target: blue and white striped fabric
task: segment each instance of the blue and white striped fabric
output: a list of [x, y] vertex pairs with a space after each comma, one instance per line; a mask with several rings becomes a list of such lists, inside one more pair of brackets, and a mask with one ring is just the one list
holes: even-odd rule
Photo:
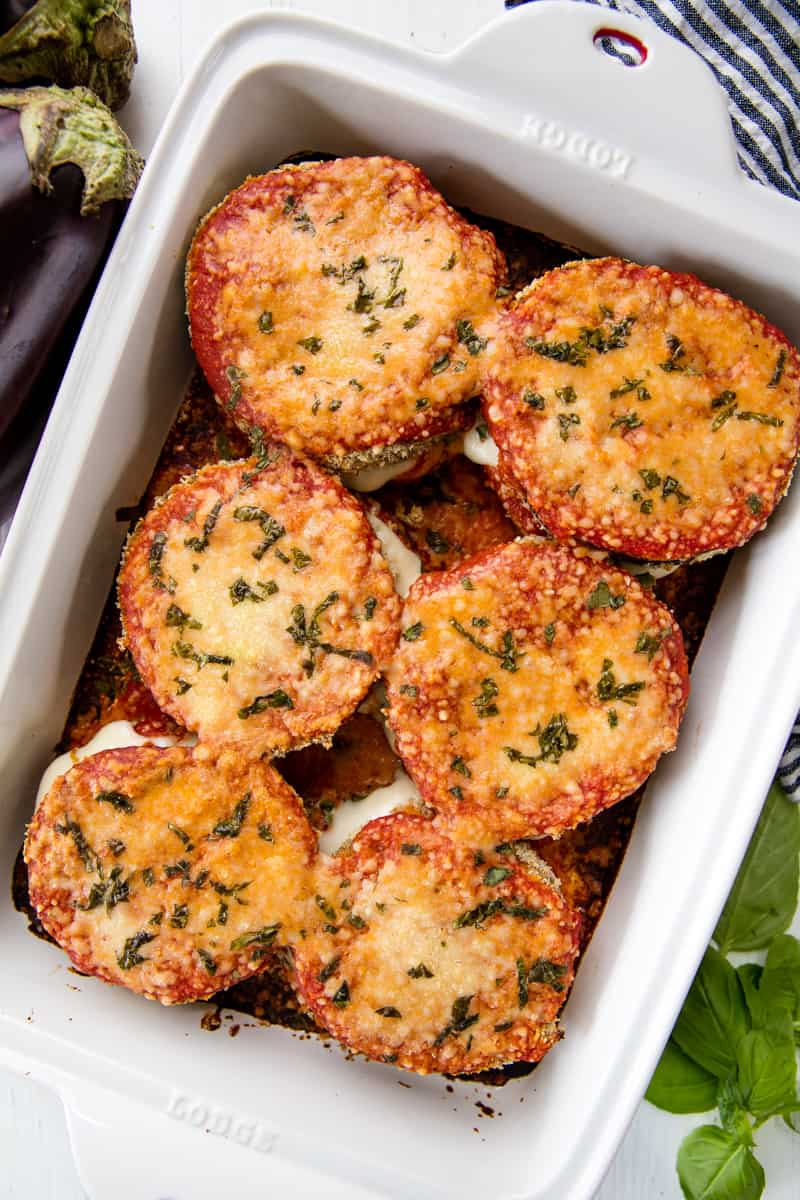
[[[581, 0], [654, 21], [664, 31], [686, 43], [707, 61], [726, 93], [741, 164], [747, 175], [800, 201], [800, 0], [710, 0], [706, 3], [675, 0]], [[800, 719], [799, 715], [778, 769], [778, 779], [792, 799], [800, 802]], [[506, 7], [512, 8], [531, 0], [506, 0]], [[626, 52], [609, 45], [608, 50], [625, 60]]]

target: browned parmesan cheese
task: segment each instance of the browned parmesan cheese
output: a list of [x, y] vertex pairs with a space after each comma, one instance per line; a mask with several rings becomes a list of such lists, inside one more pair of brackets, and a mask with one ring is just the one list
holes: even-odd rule
[[270, 765], [225, 752], [215, 755], [199, 749], [142, 746], [104, 751], [85, 759], [54, 783], [36, 811], [25, 844], [31, 899], [45, 928], [67, 952], [79, 970], [169, 1004], [206, 997], [259, 970], [275, 946], [292, 943], [308, 915], [316, 843], [297, 796]]
[[457, 407], [477, 392], [479, 360], [487, 345], [479, 330], [491, 310], [506, 267], [491, 235], [468, 223], [447, 204], [417, 167], [387, 157], [353, 158], [281, 168], [245, 182], [204, 219], [193, 241], [187, 268], [188, 309], [194, 350], [217, 396], [244, 429], [254, 427], [332, 465], [355, 469], [392, 447], [391, 460], [423, 446], [427, 439], [470, 424], [468, 412]]
[[740, 545], [761, 528], [788, 486], [800, 442], [800, 358], [785, 336], [743, 304], [687, 275], [610, 258], [570, 263], [539, 278], [499, 315], [486, 357], [485, 412], [499, 451], [499, 477], [505, 477], [557, 539], [587, 543], [644, 559], [677, 560]]
[[342, 486], [316, 466], [283, 450], [270, 463], [241, 462], [212, 465], [175, 487], [141, 522], [129, 540], [119, 578], [119, 599], [127, 644], [142, 676], [161, 706], [205, 744], [239, 746], [244, 754], [276, 753], [332, 734], [358, 704], [390, 656], [397, 638], [400, 602], [377, 539], [361, 507]]
[[668, 610], [621, 569], [559, 546], [530, 540], [493, 548], [444, 572], [424, 576], [412, 587], [403, 614], [403, 634], [388, 673], [389, 719], [396, 738], [396, 748], [422, 796], [459, 838], [484, 846], [507, 839], [559, 834], [630, 794], [649, 776], [661, 754], [673, 748], [688, 694], [688, 671], [680, 630]]
[[371, 821], [355, 838], [351, 850], [320, 866], [317, 927], [295, 947], [295, 976], [300, 996], [316, 1019], [349, 1048], [417, 1072], [472, 1072], [520, 1060], [537, 1062], [558, 1038], [557, 1016], [571, 984], [581, 925], [580, 917], [566, 905], [546, 868], [525, 866], [511, 854], [484, 853], [452, 840], [421, 816], [401, 813]]

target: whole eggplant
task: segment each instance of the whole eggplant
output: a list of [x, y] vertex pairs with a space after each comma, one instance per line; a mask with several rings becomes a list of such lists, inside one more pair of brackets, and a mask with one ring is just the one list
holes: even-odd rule
[[143, 164], [111, 113], [88, 89], [35, 88], [0, 92], [0, 319], [0, 541], [28, 469], [84, 313]]
[[18, 84], [36, 81], [53, 82], [66, 87], [78, 85], [90, 87], [110, 108], [116, 109], [126, 102], [137, 56], [129, 0], [0, 0], [0, 84]]

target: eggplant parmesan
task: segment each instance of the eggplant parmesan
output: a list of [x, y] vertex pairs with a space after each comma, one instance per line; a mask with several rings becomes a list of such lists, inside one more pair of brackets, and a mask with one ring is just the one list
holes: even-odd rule
[[484, 391], [486, 417], [500, 453], [501, 474], [508, 474], [547, 529], [560, 541], [578, 541], [644, 559], [680, 560], [741, 545], [763, 526], [788, 486], [800, 443], [800, 358], [783, 334], [743, 304], [689, 276], [609, 257], [570, 263], [539, 278], [500, 314], [487, 352]]
[[464, 428], [470, 418], [462, 403], [477, 392], [479, 360], [487, 345], [480, 328], [493, 309], [496, 290], [505, 280], [505, 264], [492, 235], [474, 226], [449, 207], [418, 167], [386, 157], [348, 158], [283, 167], [247, 181], [203, 219], [190, 249], [186, 278], [188, 314], [194, 351], [216, 395], [245, 431], [254, 428], [338, 469], [353, 470], [379, 460], [400, 461], [426, 446], [432, 438]]
[[37, 808], [25, 842], [31, 900], [46, 931], [57, 940], [79, 970], [169, 1004], [206, 997], [262, 969], [264, 956], [276, 945], [292, 941], [303, 922], [311, 893], [316, 842], [297, 796], [270, 765], [227, 752], [215, 755], [201, 748], [139, 746], [105, 751], [85, 759], [57, 779]]
[[465, 1074], [518, 1061], [537, 1062], [560, 1036], [556, 1018], [571, 984], [580, 939], [581, 919], [562, 899], [556, 879], [542, 862], [523, 863], [512, 853], [483, 852], [449, 838], [422, 816], [400, 812], [368, 823], [357, 835], [350, 849], [323, 865], [318, 874], [320, 916], [315, 930], [294, 947], [294, 976], [299, 995], [317, 1021], [351, 1049], [423, 1074], [433, 1071]]
[[279, 753], [312, 741], [329, 738], [358, 704], [391, 655], [399, 633], [400, 602], [377, 539], [360, 506], [337, 481], [310, 462], [278, 448], [270, 460], [212, 464], [170, 490], [139, 524], [127, 543], [118, 588], [125, 639], [139, 672], [161, 707], [208, 745], [237, 745], [244, 754]]
[[404, 609], [402, 639], [388, 671], [389, 720], [395, 734], [397, 751], [424, 799], [456, 837], [481, 848], [508, 839], [560, 834], [633, 792], [652, 772], [660, 755], [674, 747], [688, 695], [688, 669], [680, 631], [669, 611], [624, 571], [561, 546], [527, 540], [492, 549], [449, 570], [423, 576], [412, 588]]
[[[554, 267], [574, 252], [492, 222], [516, 286], [549, 271], [505, 308], [504, 259], [491, 234], [449, 208], [416, 167], [387, 158], [295, 163], [243, 184], [202, 222], [189, 255], [187, 290], [193, 344], [215, 396], [192, 387], [141, 504], [118, 577], [119, 614], [109, 605], [63, 736], [71, 757], [55, 765], [25, 842], [32, 902], [45, 933], [61, 943], [79, 969], [169, 1003], [210, 996], [293, 1026], [328, 1031], [350, 1049], [413, 1071], [475, 1072], [538, 1061], [559, 1036], [558, 1015], [619, 863], [643, 783], [661, 754], [674, 746], [688, 691], [686, 652], [694, 653], [727, 559], [685, 565], [650, 591], [593, 545], [662, 560], [706, 552], [707, 527], [729, 523], [739, 537], [760, 526], [787, 484], [797, 446], [797, 354], [759, 317], [693, 279], [612, 259]], [[657, 454], [689, 454], [699, 475], [726, 482], [730, 457], [742, 477], [701, 509], [677, 461], [637, 459], [649, 420]], [[550, 484], [607, 412], [610, 429], [577, 463], [585, 473], [560, 491]], [[643, 492], [631, 521], [614, 471], [634, 473]], [[112, 738], [182, 740], [180, 746], [106, 749]], [[580, 505], [600, 495], [605, 480], [611, 500], [595, 503], [601, 541]], [[458, 449], [485, 383], [485, 414]], [[741, 480], [752, 528], [737, 508]], [[374, 493], [365, 509], [348, 489]]]

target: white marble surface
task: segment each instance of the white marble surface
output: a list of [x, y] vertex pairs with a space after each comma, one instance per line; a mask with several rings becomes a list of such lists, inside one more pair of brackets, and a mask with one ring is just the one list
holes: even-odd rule
[[[140, 53], [132, 98], [120, 116], [137, 147], [147, 155], [179, 84], [212, 34], [230, 19], [255, 9], [274, 8], [313, 12], [429, 51], [443, 50], [457, 43], [504, 10], [502, 0], [292, 0], [283, 3], [249, 0], [134, 0], [134, 18]], [[0, 1197], [4, 1200], [86, 1200], [71, 1154], [62, 1104], [52, 1091], [31, 1079], [0, 1071]], [[595, 1200], [679, 1200], [681, 1194], [673, 1166], [680, 1138], [703, 1118], [669, 1116], [642, 1102]], [[767, 1173], [767, 1200], [800, 1200], [800, 1139], [776, 1121], [758, 1134], [758, 1153]], [[800, 923], [796, 918], [794, 931], [800, 935]]]

